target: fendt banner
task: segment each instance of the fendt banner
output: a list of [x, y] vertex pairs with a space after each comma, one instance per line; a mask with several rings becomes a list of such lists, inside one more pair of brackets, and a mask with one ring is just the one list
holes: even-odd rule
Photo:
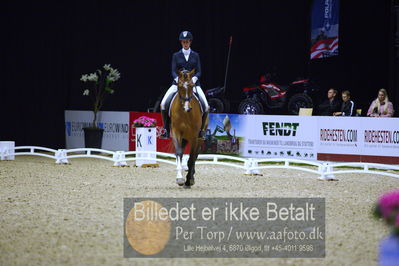
[[315, 160], [317, 159], [317, 152], [316, 148], [317, 134], [315, 130], [317, 122], [317, 117], [289, 116], [276, 116], [257, 115], [253, 116], [244, 116], [243, 120], [245, 141], [243, 147], [242, 155], [248, 157], [284, 158]]
[[[200, 148], [200, 153], [219, 154], [257, 158], [286, 158], [308, 160], [335, 161], [366, 162], [399, 164], [399, 118], [342, 117], [306, 116], [260, 115], [214, 114], [210, 114], [205, 140]], [[174, 148], [171, 139], [159, 139], [163, 127], [160, 113], [126, 112], [99, 112], [98, 127], [104, 128], [103, 144], [101, 148], [114, 151], [134, 151], [136, 139], [134, 120], [142, 116], [150, 117], [157, 119], [157, 151], [163, 152], [174, 153]], [[93, 118], [93, 113], [89, 111], [69, 111], [65, 112], [65, 123], [66, 145], [67, 149], [84, 147], [84, 138], [83, 127], [89, 126]], [[185, 154], [190, 150], [187, 146]]]

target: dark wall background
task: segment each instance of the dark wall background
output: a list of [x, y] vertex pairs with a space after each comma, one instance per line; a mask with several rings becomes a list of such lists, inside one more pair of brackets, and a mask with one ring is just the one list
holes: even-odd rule
[[194, 36], [192, 48], [200, 53], [203, 72], [201, 83], [204, 90], [223, 84], [229, 36], [233, 38], [227, 87], [229, 96], [235, 104], [240, 100], [241, 87], [256, 82], [260, 73], [276, 67], [282, 82], [288, 82], [299, 76], [310, 77], [326, 89], [331, 86], [352, 90], [352, 98], [359, 102], [372, 102], [381, 86], [387, 88], [397, 107], [398, 99], [394, 53], [394, 15], [391, 1], [341, 1], [340, 40], [340, 56], [309, 62], [310, 1], [303, 0], [289, 1], [211, 1], [98, 1], [89, 0], [85, 1], [46, 2], [36, 1], [29, 2], [15, 1], [2, 2], [0, 10], [1, 34], [0, 81], [0, 140], [15, 140], [17, 145], [40, 145], [48, 147], [61, 148], [65, 146], [64, 122], [64, 109], [90, 110], [91, 104], [88, 97], [82, 96], [84, 85], [79, 81], [81, 74], [93, 72], [104, 64], [109, 63], [121, 72], [121, 79], [116, 84], [115, 93], [106, 100], [103, 110], [122, 111], [145, 111], [170, 84], [170, 66], [171, 54], [181, 48], [177, 38], [181, 30], [190, 30]]

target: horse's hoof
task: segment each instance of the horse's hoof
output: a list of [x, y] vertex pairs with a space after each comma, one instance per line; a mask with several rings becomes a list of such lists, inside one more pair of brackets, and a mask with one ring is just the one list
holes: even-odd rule
[[195, 183], [194, 179], [192, 178], [190, 179], [189, 179], [185, 182], [185, 186], [189, 186], [190, 187], [194, 185]]
[[185, 183], [185, 179], [183, 178], [176, 178], [176, 182], [179, 186], [183, 186]]

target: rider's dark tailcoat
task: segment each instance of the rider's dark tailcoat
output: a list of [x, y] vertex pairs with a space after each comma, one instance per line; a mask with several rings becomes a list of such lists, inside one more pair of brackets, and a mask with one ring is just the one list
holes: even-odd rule
[[[186, 60], [182, 50], [179, 51], [173, 54], [172, 61], [172, 67], [171, 67], [173, 79], [174, 81], [178, 76], [176, 72], [176, 71], [186, 69], [184, 70], [190, 71], [195, 68], [196, 70], [195, 75], [198, 79], [196, 83], [196, 86], [200, 86], [200, 82], [199, 81], [201, 74], [201, 67], [199, 55], [198, 53], [191, 50], [190, 55], [189, 53], [188, 61]], [[172, 83], [175, 84], [175, 81]]]

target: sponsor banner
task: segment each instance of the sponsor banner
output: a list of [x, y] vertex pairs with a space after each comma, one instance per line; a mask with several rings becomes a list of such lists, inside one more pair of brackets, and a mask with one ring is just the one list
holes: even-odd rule
[[344, 117], [318, 117], [317, 126], [318, 124], [318, 144], [317, 151], [319, 160], [331, 160], [336, 157], [327, 155], [330, 154], [341, 154], [352, 155], [352, 160], [356, 161], [360, 161], [360, 153], [362, 140], [361, 135], [362, 134], [361, 127], [361, 123], [360, 119]]
[[[399, 164], [399, 118], [339, 117], [312, 117], [290, 116], [246, 115], [224, 114], [210, 114], [206, 137], [201, 149], [201, 153], [215, 153], [257, 158], [287, 158], [311, 160], [318, 160], [386, 163]], [[145, 116], [157, 119], [157, 151], [173, 153], [174, 147], [171, 139], [159, 139], [163, 127], [161, 113], [131, 112], [108, 112], [104, 111], [98, 113], [98, 127], [104, 128], [103, 144], [101, 148], [114, 151], [118, 150], [131, 151], [135, 150], [136, 133], [132, 122], [141, 116]], [[84, 147], [84, 135], [83, 128], [90, 126], [94, 114], [90, 111], [81, 111], [65, 110], [65, 121], [66, 147], [68, 149]], [[185, 153], [189, 153], [189, 144], [186, 148]]]
[[129, 258], [268, 258], [272, 257], [279, 258], [321, 258], [325, 257], [325, 198], [178, 198], [124, 198], [124, 244], [124, 257]]
[[314, 0], [312, 4], [311, 31], [311, 52], [310, 58], [313, 59], [329, 57], [333, 56], [338, 55], [338, 44], [339, 22], [339, 0]]
[[[104, 129], [102, 145], [103, 149], [116, 151], [121, 150], [125, 151], [128, 150], [129, 124], [129, 112], [115, 112], [102, 111], [98, 112], [97, 127]], [[84, 133], [83, 128], [91, 125], [93, 118], [93, 111], [78, 111], [66, 110], [65, 112], [66, 148], [68, 149], [85, 147], [84, 140]]]
[[394, 163], [399, 164], [399, 118], [361, 118], [362, 142], [362, 161], [371, 161], [385, 163]]
[[245, 137], [242, 155], [248, 157], [284, 158], [316, 160], [317, 154], [317, 134], [316, 129], [317, 121], [317, 117], [286, 116], [253, 115], [255, 116], [244, 116], [242, 120], [244, 129], [243, 134]]
[[399, 161], [399, 119], [395, 118], [374, 118], [358, 117], [354, 118], [338, 117], [318, 117], [318, 123], [319, 143], [317, 160], [345, 161], [360, 162], [393, 163], [398, 165]]
[[244, 125], [243, 121], [245, 116], [233, 114], [210, 114], [209, 119], [208, 126], [204, 143], [201, 148], [201, 153], [219, 154], [234, 155], [238, 155], [242, 154], [242, 145], [244, 133]]
[[[200, 151], [201, 153], [239, 155], [240, 153], [240, 144], [243, 134], [243, 130], [242, 115], [222, 114], [216, 114], [210, 113], [209, 118], [208, 127], [206, 131], [206, 137]], [[129, 150], [134, 151], [135, 149], [136, 135], [136, 130], [133, 126], [135, 120], [143, 115], [157, 120], [157, 151], [172, 153], [174, 152], [174, 146], [171, 139], [161, 139], [160, 136], [162, 134], [163, 126], [162, 118], [160, 113], [130, 112]], [[184, 152], [187, 155], [189, 152], [190, 146], [188, 144]]]

